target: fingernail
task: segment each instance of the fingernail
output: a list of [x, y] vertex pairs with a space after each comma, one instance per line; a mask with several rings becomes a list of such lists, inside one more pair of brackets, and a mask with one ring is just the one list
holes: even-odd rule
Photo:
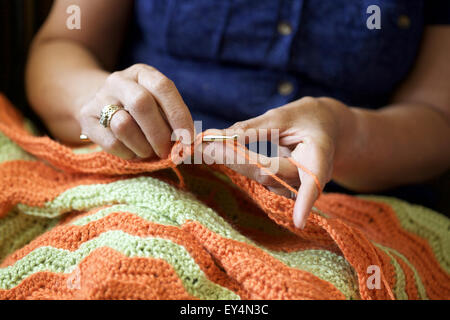
[[300, 229], [302, 224], [300, 220], [299, 222], [299, 220], [294, 214], [293, 220], [294, 224], [297, 229]]
[[304, 229], [305, 225], [305, 223], [300, 221], [295, 223], [296, 227], [296, 228], [301, 230]]

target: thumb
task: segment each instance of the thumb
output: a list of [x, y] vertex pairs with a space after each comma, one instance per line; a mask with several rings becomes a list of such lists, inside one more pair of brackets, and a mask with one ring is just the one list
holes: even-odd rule
[[303, 229], [306, 224], [307, 219], [315, 202], [319, 196], [325, 183], [329, 180], [328, 178], [330, 170], [329, 165], [330, 165], [326, 155], [320, 149], [313, 145], [303, 144], [304, 143], [298, 145], [292, 153], [291, 162], [297, 166], [301, 184], [299, 188], [297, 197], [293, 212], [293, 219], [296, 227]]

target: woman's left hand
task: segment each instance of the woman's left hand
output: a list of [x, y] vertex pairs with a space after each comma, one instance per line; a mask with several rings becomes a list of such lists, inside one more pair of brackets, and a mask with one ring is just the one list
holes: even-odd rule
[[[309, 214], [320, 193], [313, 176], [293, 165], [286, 157], [290, 157], [306, 168], [317, 177], [319, 183], [322, 188], [331, 180], [335, 163], [339, 161], [339, 149], [347, 135], [343, 131], [347, 131], [352, 125], [352, 110], [336, 100], [328, 98], [314, 98], [306, 97], [281, 107], [273, 109], [258, 117], [242, 122], [237, 123], [228, 129], [210, 133], [215, 134], [250, 136], [245, 133], [251, 131], [268, 132], [267, 139], [271, 139], [271, 130], [278, 130], [279, 136], [279, 158], [270, 158], [250, 153], [250, 158], [257, 157], [259, 163], [267, 167], [278, 167], [276, 175], [292, 186], [299, 187], [293, 215], [293, 220], [296, 227], [304, 228]], [[288, 190], [280, 185], [276, 180], [254, 164], [239, 164], [235, 161], [226, 161], [228, 167], [266, 186], [270, 190], [286, 196], [290, 194]], [[230, 153], [224, 153], [225, 148], [218, 148], [219, 143], [215, 142], [213, 159], [223, 161]], [[246, 139], [246, 143], [253, 142]]]

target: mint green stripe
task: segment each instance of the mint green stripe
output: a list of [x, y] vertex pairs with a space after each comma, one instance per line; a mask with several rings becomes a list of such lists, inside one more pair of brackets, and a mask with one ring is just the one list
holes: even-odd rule
[[26, 245], [32, 240], [46, 231], [49, 230], [56, 225], [59, 219], [48, 219], [30, 216], [18, 212], [13, 210], [14, 211], [9, 212], [5, 218], [0, 219], [0, 262], [3, 261], [6, 256], [12, 253], [16, 250]]
[[396, 282], [394, 288], [394, 292], [396, 299], [401, 300], [408, 300], [408, 296], [405, 289], [406, 285], [406, 281], [404, 272], [400, 265], [395, 258], [391, 253], [389, 249], [385, 247], [380, 244], [374, 243], [374, 245], [375, 245], [385, 252], [390, 258], [396, 274]]
[[[395, 255], [397, 256], [404, 261], [407, 266], [413, 271], [417, 289], [418, 290], [418, 294], [420, 299], [427, 300], [428, 298], [425, 288], [422, 282], [421, 278], [414, 265], [411, 263], [409, 261], [405, 256], [396, 250], [382, 245], [377, 243], [373, 243], [382, 249], [391, 256], [391, 258], [395, 260], [393, 256], [391, 255]], [[402, 271], [403, 275], [404, 280], [404, 274]]]
[[402, 227], [406, 230], [417, 235], [423, 239], [427, 240], [437, 260], [443, 269], [448, 273], [450, 273], [450, 219], [430, 209], [417, 205], [413, 205], [401, 200], [395, 198], [375, 196], [365, 196], [361, 198], [373, 201], [380, 202], [387, 204], [394, 210]]
[[[25, 213], [38, 216], [54, 217], [73, 210], [84, 211], [108, 205], [127, 205], [127, 211], [159, 224], [181, 226], [188, 220], [197, 221], [210, 230], [223, 237], [239, 241], [256, 246], [291, 267], [310, 272], [322, 279], [330, 282], [347, 297], [353, 299], [358, 299], [357, 277], [351, 265], [343, 258], [331, 252], [324, 250], [310, 250], [287, 253], [269, 250], [248, 239], [238, 232], [212, 209], [207, 207], [190, 194], [181, 191], [161, 181], [148, 177], [140, 177], [102, 185], [78, 186], [65, 192], [52, 201], [46, 203], [43, 208], [32, 207], [21, 204], [17, 207]], [[101, 210], [91, 217], [76, 223], [82, 223], [99, 219], [114, 211], [122, 211], [124, 207], [112, 207], [116, 209]]]
[[49, 247], [42, 247], [38, 248], [13, 265], [0, 270], [0, 289], [10, 289], [16, 286], [24, 279], [37, 272], [48, 271], [58, 273], [71, 273], [79, 263], [97, 248], [108, 247], [122, 253], [128, 257], [150, 257], [167, 261], [175, 270], [182, 282], [188, 293], [201, 299], [240, 299], [235, 293], [209, 280], [190, 255], [185, 248], [169, 240], [158, 238], [142, 238], [130, 235], [121, 231], [110, 231], [102, 234], [98, 237], [80, 245], [79, 249], [73, 252], [66, 250]]
[[35, 160], [35, 158], [26, 152], [13, 142], [1, 132], [0, 133], [0, 163], [17, 160]]

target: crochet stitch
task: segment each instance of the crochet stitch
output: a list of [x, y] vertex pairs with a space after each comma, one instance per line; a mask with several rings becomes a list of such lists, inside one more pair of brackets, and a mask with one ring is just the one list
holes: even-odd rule
[[[356, 197], [339, 194], [321, 194], [304, 230], [295, 229], [292, 220], [293, 200], [272, 193], [259, 184], [221, 165], [177, 165], [169, 159], [153, 162], [126, 161], [100, 151], [95, 147], [71, 149], [48, 138], [35, 136], [30, 126], [4, 97], [0, 96], [0, 299], [450, 299], [450, 220], [431, 210], [395, 199], [383, 197]], [[370, 266], [378, 266], [380, 270], [380, 289], [371, 289], [367, 282], [372, 274], [367, 272]]]

